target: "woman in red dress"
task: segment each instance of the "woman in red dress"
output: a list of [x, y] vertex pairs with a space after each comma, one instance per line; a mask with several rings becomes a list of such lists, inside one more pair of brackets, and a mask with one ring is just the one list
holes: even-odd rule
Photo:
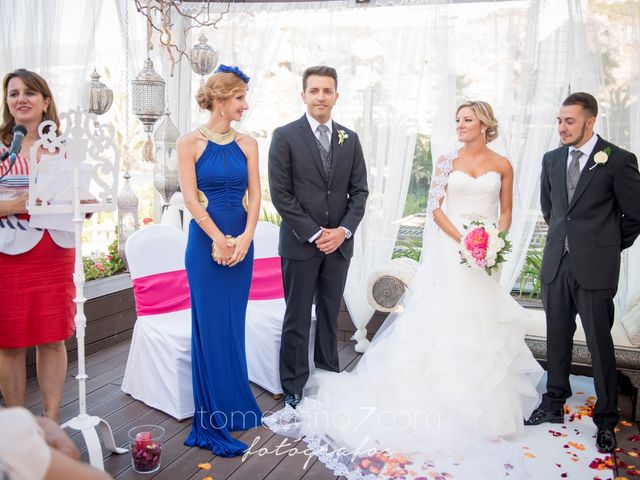
[[26, 348], [36, 346], [37, 377], [43, 400], [43, 415], [58, 421], [61, 397], [66, 374], [67, 358], [64, 341], [72, 335], [74, 330], [73, 318], [74, 314], [73, 296], [74, 240], [72, 232], [31, 228], [26, 208], [28, 179], [28, 159], [31, 148], [38, 139], [38, 125], [48, 119], [60, 124], [51, 90], [44, 79], [34, 72], [19, 69], [5, 76], [3, 86], [2, 120], [0, 126], [0, 153], [6, 151], [11, 143], [14, 125], [20, 124], [26, 127], [27, 132], [22, 143], [21, 153], [12, 165], [9, 157], [0, 163], [0, 204], [0, 270], [2, 277], [0, 288], [0, 391], [7, 406], [22, 406], [25, 401], [26, 371]]

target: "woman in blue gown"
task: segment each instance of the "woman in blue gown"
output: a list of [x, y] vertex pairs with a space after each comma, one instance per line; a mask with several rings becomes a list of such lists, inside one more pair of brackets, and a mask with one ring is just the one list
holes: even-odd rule
[[[212, 112], [206, 124], [180, 138], [177, 144], [181, 189], [187, 207], [193, 216], [190, 226], [185, 261], [187, 275], [191, 293], [193, 386], [195, 411], [191, 431], [184, 444], [211, 450], [214, 454], [227, 457], [240, 455], [247, 449], [247, 445], [233, 438], [229, 432], [257, 427], [261, 422], [261, 412], [249, 387], [245, 350], [245, 317], [253, 266], [253, 249], [252, 240], [259, 214], [260, 192], [257, 143], [252, 137], [236, 133], [230, 126], [232, 121], [239, 121], [247, 107], [246, 96], [248, 77], [235, 67], [221, 65], [200, 89], [195, 99], [201, 107]], [[248, 190], [248, 204], [246, 208], [242, 202]]]

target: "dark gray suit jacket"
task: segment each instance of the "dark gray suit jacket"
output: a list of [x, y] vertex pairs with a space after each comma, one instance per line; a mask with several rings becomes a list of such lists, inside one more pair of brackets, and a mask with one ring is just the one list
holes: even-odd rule
[[[354, 235], [364, 214], [368, 192], [366, 167], [361, 146], [356, 133], [334, 122], [332, 126], [332, 178], [325, 179], [315, 136], [305, 115], [301, 118], [274, 131], [269, 153], [268, 171], [271, 200], [284, 221], [280, 230], [279, 253], [281, 257], [296, 260], [307, 260], [317, 251], [316, 245], [307, 241], [322, 228], [333, 228], [344, 226]], [[341, 245], [339, 251], [346, 259], [353, 256], [353, 236]], [[338, 129], [343, 131], [349, 136], [342, 144], [338, 144]]]
[[[541, 178], [541, 207], [544, 218], [549, 227], [541, 270], [541, 279], [544, 284], [554, 281], [564, 250], [565, 235], [568, 239], [570, 264], [575, 278], [582, 287], [588, 290], [617, 288], [620, 268], [620, 254], [622, 250], [631, 246], [640, 233], [640, 176], [636, 156], [606, 141], [599, 137], [591, 155], [583, 169], [570, 204], [568, 204], [566, 182], [568, 147], [562, 147], [544, 154]], [[594, 155], [607, 147], [611, 150], [607, 163], [595, 165]]]

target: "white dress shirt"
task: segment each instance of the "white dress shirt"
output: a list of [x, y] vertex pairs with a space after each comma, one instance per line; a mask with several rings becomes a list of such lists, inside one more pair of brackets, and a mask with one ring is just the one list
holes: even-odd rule
[[[319, 140], [319, 133], [318, 128], [321, 123], [309, 114], [309, 112], [306, 112], [306, 117], [316, 138]], [[332, 135], [332, 124], [333, 122], [331, 118], [327, 122], [323, 123], [328, 129], [328, 135], [330, 139]]]
[[598, 139], [598, 135], [593, 134], [591, 138], [584, 144], [579, 148], [574, 147], [576, 146], [570, 146], [568, 150], [567, 160], [566, 167], [568, 171], [570, 163], [572, 159], [571, 153], [576, 150], [580, 150], [583, 155], [579, 159], [579, 164], [581, 173], [594, 149]]

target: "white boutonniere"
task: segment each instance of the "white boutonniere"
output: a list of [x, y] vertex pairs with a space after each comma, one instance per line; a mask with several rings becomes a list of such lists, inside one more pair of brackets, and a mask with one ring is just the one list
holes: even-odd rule
[[606, 164], [611, 153], [611, 151], [610, 147], [605, 147], [604, 149], [598, 152], [594, 155], [594, 165], [588, 170], [591, 170], [597, 166]]
[[348, 134], [343, 130], [339, 130], [337, 131], [338, 137], [338, 144], [341, 145], [349, 138]]

